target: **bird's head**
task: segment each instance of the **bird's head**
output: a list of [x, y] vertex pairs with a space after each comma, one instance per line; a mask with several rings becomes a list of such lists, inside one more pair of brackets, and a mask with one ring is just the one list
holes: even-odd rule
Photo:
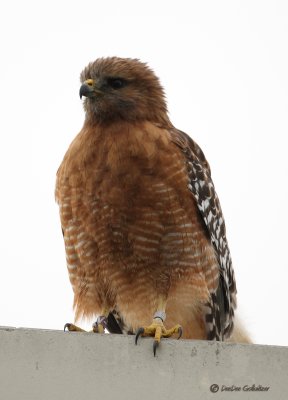
[[165, 124], [170, 123], [168, 118], [164, 92], [159, 80], [148, 66], [136, 59], [112, 57], [110, 58], [101, 58], [88, 64], [82, 72], [80, 78], [81, 82], [80, 93], [80, 97], [85, 96], [84, 105], [84, 109], [86, 113], [86, 118], [97, 123], [109, 123], [121, 120], [133, 122], [144, 120]]

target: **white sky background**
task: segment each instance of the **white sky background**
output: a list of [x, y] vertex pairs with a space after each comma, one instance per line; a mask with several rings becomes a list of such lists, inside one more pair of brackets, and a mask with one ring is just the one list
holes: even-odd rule
[[0, 233], [1, 269], [0, 292], [0, 325], [63, 329], [64, 322], [73, 321], [72, 303], [73, 296], [67, 272], [58, 209], [54, 201], [55, 174], [69, 144], [82, 127], [84, 115], [79, 95], [79, 75], [85, 65], [99, 57], [113, 55], [138, 58], [148, 63], [160, 78], [166, 90], [171, 119], [176, 127], [190, 134], [203, 149], [212, 168], [212, 174], [224, 213], [238, 287], [239, 314], [257, 343], [287, 345], [288, 318], [287, 309], [287, 280], [288, 276], [287, 239], [288, 214], [287, 209], [287, 185], [288, 165], [287, 152], [288, 116], [288, 1], [166, 1], [81, 1], [43, 2], [27, 1], [2, 2], [0, 8], [1, 68], [0, 165], [1, 182]]

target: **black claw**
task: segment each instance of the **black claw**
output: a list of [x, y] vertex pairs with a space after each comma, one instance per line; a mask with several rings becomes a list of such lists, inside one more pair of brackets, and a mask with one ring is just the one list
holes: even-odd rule
[[65, 333], [67, 327], [68, 331], [71, 325], [71, 323], [66, 323], [64, 326], [64, 331]]
[[178, 331], [179, 335], [177, 339], [178, 341], [180, 339], [183, 333], [183, 331], [182, 327], [179, 327]]
[[97, 321], [92, 324], [92, 329], [94, 333], [98, 333], [98, 322]]
[[159, 342], [155, 340], [153, 344], [153, 348], [154, 358], [156, 356], [156, 352], [158, 345], [159, 347]]
[[135, 341], [135, 345], [137, 345], [138, 340], [139, 336], [143, 334], [144, 332], [144, 328], [139, 328], [136, 333]]

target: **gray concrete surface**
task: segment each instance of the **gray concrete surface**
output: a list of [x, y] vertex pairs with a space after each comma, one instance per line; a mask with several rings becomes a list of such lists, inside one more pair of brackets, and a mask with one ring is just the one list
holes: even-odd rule
[[[140, 339], [138, 347], [134, 345], [134, 336], [106, 335], [30, 329], [4, 327], [0, 329], [0, 400], [72, 400], [86, 399], [165, 400], [239, 399], [254, 400], [261, 399], [288, 400], [288, 348], [275, 346], [228, 344], [213, 342], [182, 340], [163, 340], [154, 359], [152, 351], [152, 342], [150, 338]], [[254, 390], [261, 387], [269, 390]]]

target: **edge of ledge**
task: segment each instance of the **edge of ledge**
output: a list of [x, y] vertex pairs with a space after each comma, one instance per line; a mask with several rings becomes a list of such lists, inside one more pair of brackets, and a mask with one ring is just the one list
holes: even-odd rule
[[[216, 344], [223, 346], [232, 347], [238, 346], [249, 347], [282, 348], [288, 350], [288, 346], [277, 345], [271, 344], [247, 343], [233, 342], [222, 342], [203, 340], [185, 339], [175, 340], [175, 338], [167, 338], [160, 340], [162, 341], [174, 343], [189, 343], [202, 345], [206, 344], [209, 346]], [[56, 329], [42, 328], [38, 328], [7, 326], [0, 326], [0, 331], [13, 332], [29, 332], [45, 334], [70, 335], [75, 335], [80, 338], [81, 337], [89, 337], [93, 336], [95, 337], [93, 333], [89, 332], [64, 332], [64, 330]], [[111, 337], [126, 338], [128, 341], [133, 340], [134, 342], [134, 335], [125, 335], [111, 334], [108, 333], [104, 334], [99, 334], [96, 336], [107, 337]], [[146, 340], [150, 338], [142, 338]]]

